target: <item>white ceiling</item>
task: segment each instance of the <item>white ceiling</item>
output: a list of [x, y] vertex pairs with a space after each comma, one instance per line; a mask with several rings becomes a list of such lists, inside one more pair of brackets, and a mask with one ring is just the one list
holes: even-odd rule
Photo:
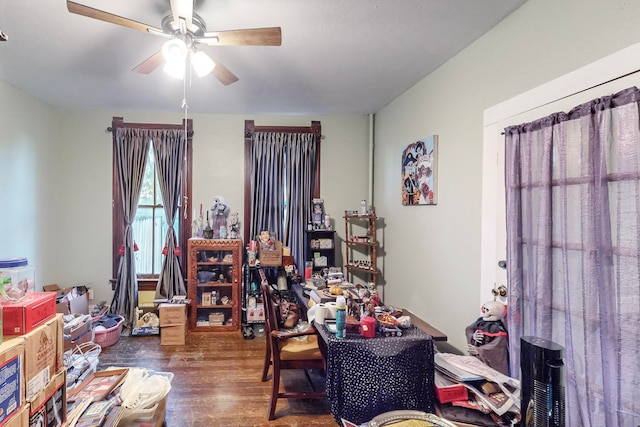
[[[489, 30], [527, 0], [196, 0], [194, 9], [206, 22], [208, 31], [279, 26], [282, 30], [282, 47], [225, 46], [205, 47], [206, 52], [223, 64], [240, 79], [226, 87], [212, 76], [200, 78], [195, 74], [186, 86], [186, 98], [190, 113], [244, 114], [298, 113], [303, 114], [367, 114], [376, 112]], [[0, 0], [0, 30], [8, 35], [8, 41], [0, 43], [0, 79], [54, 106], [67, 109], [99, 109], [157, 111], [180, 111], [186, 84], [168, 76], [160, 68], [148, 75], [131, 72], [133, 68], [161, 48], [164, 38], [128, 28], [69, 13], [64, 0]], [[75, 0], [79, 3], [157, 27], [169, 10], [169, 0]]]

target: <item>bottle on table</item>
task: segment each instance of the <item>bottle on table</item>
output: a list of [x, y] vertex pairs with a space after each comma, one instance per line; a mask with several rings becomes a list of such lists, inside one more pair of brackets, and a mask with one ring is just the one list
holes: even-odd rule
[[336, 338], [344, 338], [346, 334], [346, 301], [343, 295], [336, 298]]

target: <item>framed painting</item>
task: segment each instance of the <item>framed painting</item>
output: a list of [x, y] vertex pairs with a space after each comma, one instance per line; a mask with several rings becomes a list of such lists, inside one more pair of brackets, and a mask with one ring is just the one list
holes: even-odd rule
[[127, 367], [122, 369], [115, 369], [99, 371], [92, 374], [78, 386], [69, 392], [68, 402], [72, 402], [87, 399], [92, 402], [104, 400], [114, 388], [120, 384], [124, 379], [128, 371]]
[[402, 163], [401, 168], [402, 172], [401, 183], [402, 204], [406, 206], [421, 205], [437, 205], [437, 167], [438, 135], [433, 135], [422, 139], [405, 147], [402, 152]]

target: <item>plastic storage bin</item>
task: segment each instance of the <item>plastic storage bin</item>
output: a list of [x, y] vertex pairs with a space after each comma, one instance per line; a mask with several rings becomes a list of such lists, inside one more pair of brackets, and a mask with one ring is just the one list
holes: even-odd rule
[[[163, 426], [166, 413], [167, 400], [170, 389], [168, 389], [164, 395], [160, 397], [160, 400], [147, 408], [129, 409], [125, 409], [118, 427], [156, 427]], [[173, 381], [174, 374], [170, 372], [163, 372], [148, 370], [150, 376], [157, 375], [168, 378], [169, 384]]]
[[10, 259], [0, 259], [0, 302], [18, 302], [25, 298], [26, 294], [35, 291], [35, 269], [28, 265], [28, 260], [25, 258], [12, 258]]

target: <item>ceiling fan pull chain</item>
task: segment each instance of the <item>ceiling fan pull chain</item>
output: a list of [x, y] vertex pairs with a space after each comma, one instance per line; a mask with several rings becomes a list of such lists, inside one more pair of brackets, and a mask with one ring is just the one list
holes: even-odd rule
[[[187, 89], [186, 82], [187, 78], [183, 79], [183, 97], [182, 104], [181, 108], [184, 109], [185, 117], [185, 139], [187, 130], [186, 129], [186, 125], [188, 117], [188, 109], [189, 107], [187, 101], [187, 94], [186, 96]], [[191, 80], [190, 77], [189, 80]]]

